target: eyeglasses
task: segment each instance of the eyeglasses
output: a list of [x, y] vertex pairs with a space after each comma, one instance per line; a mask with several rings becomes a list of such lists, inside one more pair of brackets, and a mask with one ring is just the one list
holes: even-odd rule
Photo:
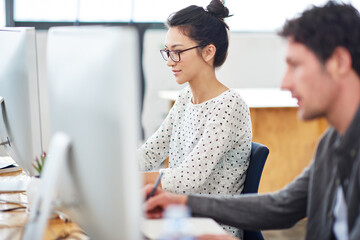
[[160, 52], [162, 56], [165, 61], [168, 61], [169, 57], [175, 62], [179, 62], [181, 60], [180, 53], [182, 53], [186, 51], [200, 47], [203, 47], [203, 45], [199, 45], [183, 50], [176, 50], [172, 51], [163, 49], [161, 50], [160, 51]]

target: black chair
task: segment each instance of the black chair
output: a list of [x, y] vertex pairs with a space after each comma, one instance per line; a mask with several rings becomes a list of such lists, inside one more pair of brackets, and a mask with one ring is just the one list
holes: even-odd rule
[[[242, 193], [244, 194], [251, 193], [257, 193], [258, 191], [259, 184], [262, 173], [267, 157], [269, 153], [269, 149], [263, 145], [258, 143], [252, 142], [251, 145], [252, 149], [251, 150], [250, 161], [249, 166], [247, 170], [247, 174], [245, 179], [244, 186]], [[261, 231], [252, 231], [244, 230], [244, 240], [264, 240]]]

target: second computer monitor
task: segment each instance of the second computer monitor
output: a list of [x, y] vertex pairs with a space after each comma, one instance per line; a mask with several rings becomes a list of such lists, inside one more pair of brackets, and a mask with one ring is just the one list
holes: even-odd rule
[[40, 157], [42, 153], [42, 142], [41, 133], [40, 110], [39, 89], [37, 69], [37, 61], [35, 28], [0, 28], [0, 107], [0, 141], [7, 152], [29, 175], [38, 175], [32, 165], [35, 159]]

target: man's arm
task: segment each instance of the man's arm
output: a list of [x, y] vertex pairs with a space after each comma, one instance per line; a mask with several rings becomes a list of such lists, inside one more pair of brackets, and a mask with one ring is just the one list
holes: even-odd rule
[[[152, 218], [161, 218], [164, 209], [171, 204], [187, 204], [191, 209], [193, 215], [212, 218], [217, 221], [222, 223], [244, 229], [252, 230], [269, 229], [278, 229], [291, 227], [298, 221], [306, 216], [307, 203], [309, 182], [309, 178], [311, 170], [311, 166], [304, 170], [302, 174], [290, 184], [282, 190], [275, 193], [259, 195], [254, 194], [244, 195], [240, 195], [236, 197], [218, 197], [193, 196], [179, 195], [167, 192], [158, 188], [155, 193], [154, 197], [150, 198], [144, 205], [147, 217]], [[151, 192], [153, 185], [147, 185], [144, 190], [146, 196]]]
[[219, 222], [229, 225], [244, 229], [253, 230], [287, 228], [292, 226], [298, 221], [306, 216], [309, 179], [311, 167], [309, 167], [295, 180], [285, 188], [275, 193], [258, 195], [254, 194], [244, 195], [240, 195], [237, 197], [229, 197], [231, 198], [221, 197], [189, 196], [187, 200], [187, 204], [191, 209], [194, 216], [210, 217]]

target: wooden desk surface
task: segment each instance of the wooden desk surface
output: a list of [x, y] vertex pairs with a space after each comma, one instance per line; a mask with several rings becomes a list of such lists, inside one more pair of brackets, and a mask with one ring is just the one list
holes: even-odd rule
[[[7, 212], [0, 212], [0, 239], [5, 239], [14, 240], [21, 239], [27, 222], [30, 215], [26, 211], [26, 209], [21, 209]], [[74, 223], [70, 222], [67, 223], [57, 217], [58, 218], [51, 219], [46, 230], [44, 239], [55, 239], [60, 236], [66, 236], [69, 234], [77, 239], [89, 239], [88, 237], [81, 233], [81, 229]], [[0, 211], [6, 209], [23, 206], [18, 204], [7, 203], [4, 201], [10, 201], [23, 202], [27, 203], [27, 197], [26, 192], [0, 192]], [[25, 173], [20, 171], [19, 172], [0, 174], [0, 181], [11, 178], [15, 179]]]

